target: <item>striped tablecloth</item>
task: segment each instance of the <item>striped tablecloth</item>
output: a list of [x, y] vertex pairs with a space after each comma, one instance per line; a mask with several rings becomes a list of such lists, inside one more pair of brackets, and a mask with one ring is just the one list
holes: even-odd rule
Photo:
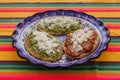
[[[15, 80], [19, 79], [22, 80], [28, 80], [26, 79], [33, 80], [39, 80], [37, 79], [46, 80], [54, 80], [52, 79], [60, 80], [67, 79], [71, 80], [75, 79], [88, 80], [86, 79], [93, 80], [105, 79], [108, 80], [120, 80], [120, 0], [110, 0], [108, 3], [108, 0], [62, 0], [64, 1], [56, 0], [28, 0], [0, 0], [0, 80], [10, 79]], [[42, 12], [48, 10], [55, 10], [58, 9], [72, 10], [85, 12], [94, 16], [98, 18], [102, 21], [103, 21], [105, 25], [109, 28], [110, 32], [111, 40], [108, 47], [106, 51], [102, 52], [102, 53], [99, 58], [92, 60], [89, 62], [81, 65], [77, 65], [66, 68], [48, 68], [41, 65], [33, 65], [25, 59], [20, 58], [17, 53], [15, 48], [13, 48], [12, 44], [12, 40], [11, 36], [17, 24], [23, 20], [25, 18], [32, 15], [33, 14], [38, 12]]]

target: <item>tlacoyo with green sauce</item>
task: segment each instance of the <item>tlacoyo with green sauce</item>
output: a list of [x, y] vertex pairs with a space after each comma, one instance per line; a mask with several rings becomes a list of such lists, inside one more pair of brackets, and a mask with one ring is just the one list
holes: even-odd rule
[[81, 22], [78, 18], [67, 16], [51, 16], [53, 17], [49, 17], [43, 18], [38, 22], [36, 26], [38, 30], [42, 31], [40, 30], [44, 31], [48, 32], [48, 33], [56, 35], [63, 34], [67, 34], [76, 30], [80, 29], [81, 27]]
[[60, 59], [63, 53], [62, 44], [58, 39], [49, 34], [45, 32], [39, 31], [32, 31], [34, 32], [30, 32], [27, 36], [25, 40], [25, 46], [28, 52], [33, 56], [41, 60], [48, 61], [56, 61]]

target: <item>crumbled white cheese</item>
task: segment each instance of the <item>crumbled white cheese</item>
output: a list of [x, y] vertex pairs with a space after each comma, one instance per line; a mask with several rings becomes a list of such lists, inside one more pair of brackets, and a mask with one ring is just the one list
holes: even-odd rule
[[[34, 30], [33, 35], [37, 35], [33, 38], [38, 41], [38, 44], [36, 44], [40, 50], [45, 50], [47, 54], [51, 56], [52, 55], [55, 53], [54, 48], [58, 47], [59, 43], [55, 43], [55, 41], [58, 42], [60, 41], [58, 39], [53, 37], [52, 39], [47, 36], [48, 34], [49, 36], [49, 34], [45, 32], [35, 31]], [[52, 53], [52, 54], [51, 55], [51, 53]]]
[[56, 26], [63, 27], [70, 28], [71, 24], [72, 25], [76, 26], [79, 25], [79, 21], [80, 22], [77, 18], [68, 16], [53, 16], [51, 17], [47, 17], [40, 20], [38, 24], [40, 24], [40, 25], [43, 29], [46, 25], [49, 29], [51, 29]]
[[82, 46], [80, 45], [84, 42], [87, 42], [87, 39], [92, 37], [93, 33], [93, 30], [89, 30], [91, 29], [88, 27], [81, 29], [74, 32], [70, 34], [72, 36], [71, 41], [73, 42], [73, 46], [72, 47], [73, 51], [78, 52], [79, 50], [83, 50]]

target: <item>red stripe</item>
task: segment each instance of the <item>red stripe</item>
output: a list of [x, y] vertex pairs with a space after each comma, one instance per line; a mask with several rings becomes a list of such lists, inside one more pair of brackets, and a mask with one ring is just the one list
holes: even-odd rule
[[[18, 24], [0, 24], [0, 28], [15, 28], [17, 25]], [[106, 24], [106, 27], [112, 29], [116, 29], [120, 28], [120, 24]]]
[[[0, 50], [3, 51], [15, 51], [16, 49], [10, 44], [0, 44]], [[107, 50], [105, 51], [112, 52], [120, 52], [120, 45], [118, 45], [110, 46], [112, 45], [108, 46]]]
[[0, 12], [40, 12], [48, 10], [54, 10], [59, 9], [72, 10], [80, 11], [87, 12], [119, 12], [120, 10], [120, 8], [0, 8]]
[[0, 80], [29, 80], [27, 79], [32, 80], [84, 80], [82, 79], [87, 80], [103, 80], [101, 79], [108, 80], [119, 80], [120, 78], [118, 75], [116, 75], [112, 76], [114, 75], [110, 76], [111, 75], [108, 76], [95, 73], [86, 73], [88, 74], [84, 73], [51, 73], [47, 72], [49, 73], [31, 73], [33, 74], [25, 73], [13, 73], [15, 74], [9, 73], [1, 73], [0, 76]]
[[13, 48], [13, 46], [8, 44], [9, 45], [5, 44], [0, 44], [0, 51], [15, 51], [17, 49]]
[[120, 28], [120, 24], [106, 24], [107, 29], [108, 28], [114, 29], [118, 28], [116, 29]]
[[107, 51], [114, 52], [119, 52], [120, 50], [120, 46], [108, 46]]
[[14, 28], [18, 25], [15, 24], [0, 24], [0, 28]]

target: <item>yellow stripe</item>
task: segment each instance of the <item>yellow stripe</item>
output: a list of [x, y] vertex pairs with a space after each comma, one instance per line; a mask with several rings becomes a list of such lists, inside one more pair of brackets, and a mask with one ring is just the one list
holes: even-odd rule
[[18, 17], [18, 18], [30, 16], [36, 13], [34, 12], [0, 12], [0, 17], [2, 18], [6, 17], [4, 18], [13, 18]]
[[120, 36], [120, 29], [109, 29], [110, 31], [110, 36]]
[[102, 52], [99, 58], [93, 60], [96, 61], [120, 61], [120, 52]]
[[[26, 61], [26, 60], [21, 58], [18, 56], [16, 51], [0, 51], [0, 60], [4, 60], [8, 61], [6, 60], [11, 61]], [[96, 61], [120, 61], [120, 52], [103, 52], [100, 56], [99, 58], [93, 60]]]
[[[69, 9], [67, 10], [75, 8], [77, 9], [78, 7], [79, 9], [82, 8], [94, 8], [92, 9], [97, 8], [101, 8], [99, 9], [106, 8], [102, 6], [98, 7], [100, 6], [93, 7], [89, 6], [81, 6], [83, 7], [79, 6], [67, 6], [69, 7], [63, 6], [44, 6], [46, 7], [42, 6], [38, 7], [34, 6], [31, 7], [29, 6], [24, 8], [27, 8], [25, 9], [29, 8], [36, 9], [36, 8], [49, 9], [49, 10], [54, 9], [62, 9], [60, 8], [65, 9]], [[112, 6], [107, 8], [113, 8], [111, 9], [118, 8], [118, 6], [117, 6]], [[3, 7], [0, 7], [1, 8], [12, 8], [14, 7], [7, 7], [1, 6]], [[15, 7], [14, 8], [21, 8], [22, 9], [24, 7], [17, 6]]]
[[19, 57], [16, 51], [0, 51], [0, 60], [13, 61], [26, 61], [26, 60]]
[[109, 43], [108, 46], [120, 46], [120, 43], [115, 43], [117, 44], [113, 43]]
[[[11, 36], [14, 30], [13, 28], [0, 28], [0, 36]], [[110, 31], [110, 36], [120, 36], [120, 29], [109, 29]]]
[[[3, 17], [9, 18], [13, 18], [18, 17], [18, 18], [30, 16], [36, 13], [37, 12], [0, 12], [0, 18], [5, 18]], [[119, 17], [120, 17], [120, 12], [85, 12], [96, 17], [116, 17], [114, 18]]]
[[11, 36], [14, 30], [13, 28], [0, 28], [0, 36]]
[[120, 0], [108, 0], [110, 1], [106, 0], [19, 0], [21, 1], [17, 0], [1, 0], [0, 2], [3, 3], [10, 3], [15, 2], [13, 3], [17, 3], [21, 2], [19, 3], [30, 2], [30, 3], [37, 2], [50, 2], [48, 3], [57, 2], [83, 2], [87, 3], [90, 2], [88, 3], [97, 2], [103, 3], [101, 2], [106, 3], [104, 2], [109, 3], [115, 3], [120, 2]]

